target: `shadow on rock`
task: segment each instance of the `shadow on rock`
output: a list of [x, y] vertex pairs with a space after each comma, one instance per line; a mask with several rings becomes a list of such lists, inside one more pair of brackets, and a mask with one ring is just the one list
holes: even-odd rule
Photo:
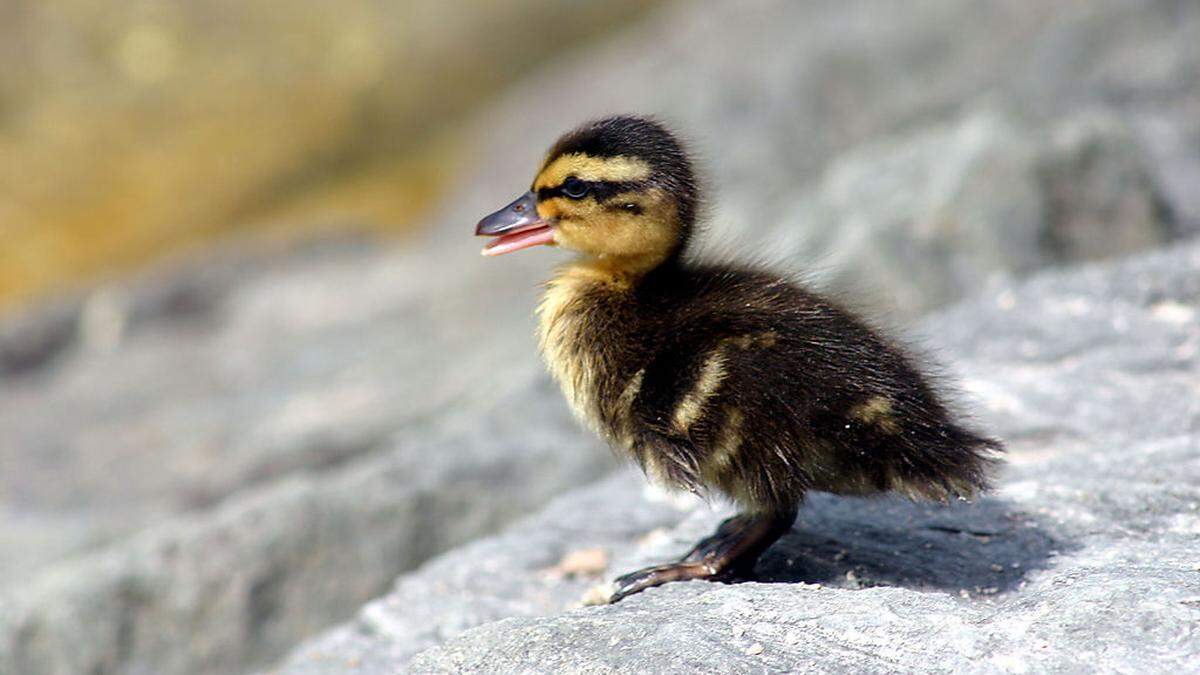
[[973, 504], [959, 503], [946, 506], [911, 502], [895, 498], [867, 500], [814, 493], [809, 499], [792, 530], [765, 554], [758, 566], [758, 581], [819, 583], [838, 586], [893, 586], [990, 595], [1016, 589], [1029, 572], [1047, 567], [1052, 557], [1073, 547], [1070, 543], [1055, 538], [1030, 515], [1021, 512], [1004, 500], [989, 498]]

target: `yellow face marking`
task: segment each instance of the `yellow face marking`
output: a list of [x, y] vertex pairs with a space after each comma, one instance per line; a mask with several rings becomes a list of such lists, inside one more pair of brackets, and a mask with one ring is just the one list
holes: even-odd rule
[[558, 157], [540, 171], [533, 184], [534, 189], [559, 186], [568, 176], [574, 176], [583, 181], [601, 181], [624, 182], [644, 180], [651, 175], [651, 166], [643, 160], [626, 156], [608, 157], [594, 157], [581, 153], [570, 153]]
[[[639, 193], [617, 196], [602, 204], [591, 198], [572, 200], [560, 197], [540, 201], [537, 207], [540, 217], [554, 222], [554, 244], [608, 261], [608, 268], [634, 274], [647, 271], [660, 263], [679, 245], [679, 234], [675, 206], [668, 196], [660, 189], [649, 189]], [[612, 207], [627, 202], [637, 203], [642, 213], [636, 213]]]
[[[592, 195], [577, 200], [562, 196], [538, 200], [537, 210], [540, 217], [553, 223], [555, 245], [595, 257], [608, 259], [610, 268], [633, 274], [645, 272], [661, 263], [677, 246], [679, 238], [678, 214], [675, 202], [660, 188], [647, 188], [614, 195], [599, 203]], [[570, 175], [585, 181], [634, 182], [648, 179], [653, 171], [645, 160], [629, 157], [594, 157], [581, 153], [569, 153], [556, 158], [545, 166], [534, 180], [534, 190], [561, 185]], [[629, 210], [621, 207], [627, 204], [637, 207]]]
[[691, 391], [681, 399], [672, 417], [672, 425], [677, 432], [683, 433], [702, 416], [705, 405], [714, 394], [726, 376], [726, 358], [719, 347], [711, 353], [703, 365], [695, 385]]
[[899, 432], [900, 428], [894, 417], [892, 403], [885, 396], [876, 396], [869, 399], [864, 403], [853, 408], [850, 412], [851, 417], [866, 425], [877, 425], [884, 433], [894, 434]]

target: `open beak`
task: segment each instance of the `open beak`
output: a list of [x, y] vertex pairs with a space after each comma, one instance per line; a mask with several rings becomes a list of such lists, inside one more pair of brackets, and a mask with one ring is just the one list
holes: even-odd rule
[[475, 232], [477, 236], [491, 236], [496, 237], [481, 251], [484, 256], [495, 256], [539, 245], [553, 244], [553, 232], [549, 222], [540, 218], [536, 209], [536, 196], [531, 190], [501, 209], [483, 218], [478, 224]]

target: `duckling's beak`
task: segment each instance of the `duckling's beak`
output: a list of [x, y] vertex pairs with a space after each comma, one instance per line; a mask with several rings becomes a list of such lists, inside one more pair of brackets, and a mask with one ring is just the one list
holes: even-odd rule
[[476, 227], [476, 236], [493, 236], [497, 238], [488, 243], [482, 251], [484, 256], [495, 256], [539, 245], [553, 244], [553, 232], [549, 222], [539, 216], [536, 207], [536, 194], [531, 190], [501, 209], [483, 218]]

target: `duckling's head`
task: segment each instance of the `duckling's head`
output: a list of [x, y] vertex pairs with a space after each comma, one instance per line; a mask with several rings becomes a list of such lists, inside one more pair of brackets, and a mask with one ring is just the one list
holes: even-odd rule
[[497, 237], [484, 248], [484, 255], [498, 255], [538, 245], [555, 245], [603, 260], [614, 268], [634, 273], [645, 272], [678, 255], [690, 237], [697, 207], [697, 188], [690, 162], [678, 140], [660, 122], [638, 116], [614, 116], [588, 123], [562, 136], [550, 149], [529, 191], [507, 206], [481, 220], [475, 234]]

